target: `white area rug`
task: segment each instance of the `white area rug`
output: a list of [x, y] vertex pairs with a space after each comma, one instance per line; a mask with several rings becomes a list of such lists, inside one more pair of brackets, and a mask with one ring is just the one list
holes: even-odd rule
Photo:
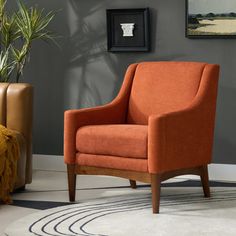
[[124, 196], [120, 197], [108, 196], [94, 200], [89, 200], [82, 203], [64, 206], [41, 211], [18, 220], [10, 225], [5, 231], [5, 235], [12, 236], [29, 236], [33, 235], [42, 236], [74, 236], [78, 235], [85, 236], [103, 236], [107, 235], [112, 236], [187, 236], [215, 236], [236, 235], [236, 188], [228, 187], [211, 187], [212, 198], [208, 199], [203, 197], [202, 189], [197, 187], [171, 187], [162, 192], [160, 214], [152, 214], [150, 188], [133, 190], [131, 194], [124, 189]]

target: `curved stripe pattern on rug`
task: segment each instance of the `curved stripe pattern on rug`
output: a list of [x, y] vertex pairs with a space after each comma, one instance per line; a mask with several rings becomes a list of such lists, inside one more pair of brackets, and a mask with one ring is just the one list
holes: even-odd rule
[[150, 236], [155, 235], [167, 236], [176, 235], [189, 235], [193, 236], [206, 235], [218, 236], [225, 235], [236, 235], [236, 187], [217, 187], [211, 188], [212, 196], [210, 199], [203, 198], [202, 188], [194, 187], [172, 187], [170, 192], [162, 194], [161, 199], [160, 215], [153, 215], [151, 208], [151, 198], [150, 189], [146, 189], [139, 193], [139, 189], [130, 194], [124, 194], [124, 197], [108, 197], [94, 201], [58, 207], [41, 211], [23, 218], [13, 223], [6, 229], [5, 234], [9, 236], [29, 236], [33, 235], [42, 236], [74, 236], [78, 235], [85, 236], [115, 236], [130, 235], [141, 236], [146, 235]]

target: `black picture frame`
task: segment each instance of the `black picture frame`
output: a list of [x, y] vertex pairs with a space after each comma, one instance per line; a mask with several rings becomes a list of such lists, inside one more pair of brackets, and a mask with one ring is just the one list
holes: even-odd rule
[[[150, 51], [150, 15], [149, 8], [139, 8], [135, 9], [106, 9], [107, 21], [107, 50], [110, 52], [146, 52]], [[124, 36], [124, 32], [122, 29], [120, 24], [126, 24], [129, 23], [134, 23], [133, 36], [128, 37]]]
[[[190, 11], [190, 5], [189, 1], [192, 1], [190, 0], [185, 0], [186, 15], [185, 18], [185, 34], [186, 38], [193, 39], [235, 39], [236, 37], [236, 29], [234, 33], [223, 33], [215, 32], [205, 32], [197, 31], [197, 29], [199, 29], [205, 25], [206, 25], [210, 26], [207, 23], [208, 20], [209, 24], [213, 24], [217, 19], [219, 20], [220, 18], [224, 19], [228, 18], [229, 19], [231, 18], [236, 20], [236, 11], [234, 12], [230, 11], [228, 12], [224, 12], [223, 8], [221, 13], [220, 9], [218, 13], [212, 13], [210, 10], [208, 14], [207, 12], [201, 14], [199, 11], [199, 13], [191, 14]], [[194, 0], [196, 5], [197, 4], [198, 0]], [[234, 4], [234, 7], [236, 7], [236, 0]], [[222, 0], [223, 3], [226, 0]], [[211, 4], [213, 1], [211, 0]], [[235, 17], [234, 15], [235, 12]]]

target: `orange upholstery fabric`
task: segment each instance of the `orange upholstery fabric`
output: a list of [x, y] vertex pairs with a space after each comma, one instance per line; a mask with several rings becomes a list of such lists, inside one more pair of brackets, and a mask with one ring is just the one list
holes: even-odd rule
[[147, 160], [145, 159], [123, 158], [125, 157], [111, 156], [99, 155], [85, 154], [77, 153], [76, 158], [76, 163], [79, 165], [84, 166], [88, 166], [101, 167], [114, 169], [127, 170], [135, 171], [146, 172], [148, 171], [147, 162]]
[[190, 168], [211, 163], [213, 141], [215, 114], [216, 106], [217, 88], [219, 73], [219, 66], [215, 65], [205, 65], [198, 91], [191, 103], [186, 107], [177, 111], [156, 115], [149, 116], [148, 153], [148, 164], [150, 173], [156, 173], [183, 168]]
[[78, 129], [76, 136], [76, 148], [78, 152], [83, 153], [104, 155], [119, 156], [123, 157], [136, 158], [147, 158], [147, 126], [141, 125], [95, 125], [91, 126], [84, 126]]
[[144, 124], [148, 124], [148, 119], [150, 115], [159, 114], [176, 111], [185, 107], [190, 103], [197, 93], [205, 64], [201, 63], [177, 62], [164, 62], [154, 63], [149, 62], [145, 63], [138, 64], [135, 75], [130, 96], [127, 123]]
[[[128, 68], [123, 85], [117, 97], [109, 104], [101, 107], [77, 110], [65, 111], [64, 151], [65, 161], [68, 164], [88, 165], [122, 169], [130, 169], [133, 164], [137, 168], [154, 174], [184, 168], [188, 168], [200, 166], [207, 164], [211, 162], [214, 126], [218, 80], [219, 74], [219, 66], [204, 63], [186, 62], [147, 62], [136, 65], [132, 65]], [[140, 124], [148, 126], [147, 162], [147, 170], [139, 163], [146, 163], [146, 159], [129, 158], [129, 156], [119, 157], [78, 153], [78, 148], [80, 151], [85, 151], [78, 141], [79, 128], [88, 125], [103, 125], [106, 124]], [[117, 139], [113, 135], [113, 148]], [[98, 154], [97, 149], [93, 148], [93, 154]], [[127, 133], [131, 139], [135, 136]], [[117, 154], [115, 150], [113, 155]]]
[[86, 125], [107, 124], [118, 124], [125, 123], [126, 116], [129, 97], [130, 92], [133, 78], [137, 64], [132, 64], [134, 65], [130, 65], [126, 73], [122, 87], [119, 93], [115, 99], [110, 103], [106, 105], [93, 108], [88, 108], [77, 110], [69, 110], [65, 112], [64, 117], [64, 159], [67, 164], [75, 164], [76, 146], [76, 133], [79, 128]]

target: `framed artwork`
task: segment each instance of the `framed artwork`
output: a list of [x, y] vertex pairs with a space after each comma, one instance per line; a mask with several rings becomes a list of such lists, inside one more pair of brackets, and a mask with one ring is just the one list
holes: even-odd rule
[[236, 0], [186, 0], [186, 37], [191, 38], [236, 38]]
[[149, 29], [150, 25], [149, 20], [149, 8], [144, 8], [140, 9], [107, 9], [107, 43], [108, 51], [113, 52], [146, 52], [150, 50], [150, 38], [149, 33], [150, 35]]

